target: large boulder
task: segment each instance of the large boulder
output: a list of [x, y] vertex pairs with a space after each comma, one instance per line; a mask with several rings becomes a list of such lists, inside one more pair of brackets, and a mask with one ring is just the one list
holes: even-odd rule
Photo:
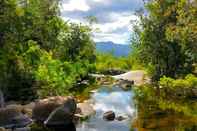
[[74, 99], [70, 97], [71, 98], [68, 98], [66, 102], [61, 106], [55, 109], [49, 116], [44, 123], [47, 127], [65, 127], [72, 123], [73, 118], [74, 114], [76, 111], [77, 107], [76, 103]]
[[103, 119], [109, 121], [113, 121], [115, 118], [116, 117], [114, 112], [112, 111], [108, 111], [107, 113], [106, 111], [103, 115]]
[[31, 124], [32, 120], [30, 118], [23, 114], [21, 112], [19, 109], [12, 107], [8, 107], [0, 109], [0, 127], [9, 128], [25, 127], [26, 126], [29, 124]]
[[43, 123], [48, 117], [51, 113], [52, 112], [58, 107], [62, 106], [65, 103], [69, 101], [70, 101], [70, 97], [64, 97], [59, 96], [55, 97], [52, 97], [45, 99], [40, 100], [36, 102], [32, 112], [32, 117], [36, 122], [40, 122]]
[[0, 131], [6, 131], [6, 129], [2, 127], [0, 127]]

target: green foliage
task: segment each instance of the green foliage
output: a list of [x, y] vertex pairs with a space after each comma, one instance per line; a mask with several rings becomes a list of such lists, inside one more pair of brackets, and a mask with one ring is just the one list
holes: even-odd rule
[[175, 79], [167, 77], [164, 77], [160, 79], [159, 83], [159, 87], [160, 87], [162, 91], [161, 90], [161, 95], [166, 98], [174, 98], [178, 99], [195, 98], [196, 96], [195, 92], [197, 89], [197, 77], [193, 75], [190, 74], [185, 77], [186, 78], [180, 79], [182, 78], [178, 79]]
[[131, 69], [128, 58], [124, 57], [116, 57], [112, 55], [114, 54], [110, 53], [97, 53], [96, 58], [96, 71], [101, 72], [102, 72], [109, 69], [116, 69], [125, 70], [129, 70]]
[[197, 40], [197, 29], [196, 31], [197, 23], [196, 15], [197, 9], [196, 7], [197, 3], [196, 1], [178, 0], [171, 1], [167, 0], [159, 0], [155, 1], [151, 0], [145, 4], [147, 12], [148, 10], [148, 15], [140, 15], [141, 20], [135, 27], [135, 33], [133, 37], [133, 49], [137, 56], [143, 64], [148, 65], [152, 65], [153, 80], [159, 80], [163, 75], [171, 77], [178, 77], [190, 73], [194, 72], [193, 64], [197, 63], [197, 59], [196, 54], [197, 48], [196, 44]]
[[197, 77], [191, 74], [188, 75], [184, 78], [186, 79], [175, 79], [167, 77], [164, 76], [164, 77], [160, 79], [159, 84], [162, 88], [168, 88], [172, 89], [181, 88], [197, 88]]
[[2, 0], [0, 3], [0, 58], [0, 87], [4, 92], [6, 99], [19, 100], [28, 100], [37, 97], [44, 97], [48, 95], [62, 95], [68, 93], [70, 88], [78, 81], [82, 79], [87, 75], [89, 71], [94, 69], [93, 63], [95, 60], [94, 48], [94, 43], [91, 38], [91, 30], [88, 26], [80, 25], [64, 22], [59, 15], [60, 0], [30, 0], [26, 1], [16, 0]]

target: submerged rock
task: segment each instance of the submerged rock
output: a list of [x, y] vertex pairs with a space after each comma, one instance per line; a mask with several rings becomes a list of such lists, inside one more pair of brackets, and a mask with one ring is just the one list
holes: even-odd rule
[[52, 112], [57, 108], [61, 106], [66, 103], [69, 103], [71, 99], [70, 98], [72, 97], [64, 97], [58, 96], [56, 97], [51, 97], [46, 99], [40, 100], [35, 103], [35, 107], [33, 109], [32, 113], [32, 117], [36, 122], [40, 122], [42, 123], [48, 118], [51, 113]]
[[119, 116], [115, 118], [117, 119], [115, 120], [122, 121], [128, 118], [124, 117], [125, 116]]
[[107, 111], [109, 112], [105, 112], [103, 115], [103, 119], [110, 121], [113, 121], [115, 118], [115, 113], [112, 111]]
[[0, 109], [0, 127], [9, 128], [25, 127], [26, 126], [30, 124], [31, 124], [32, 120], [28, 117], [20, 112], [20, 110], [16, 108], [10, 107], [6, 107], [8, 108], [4, 108]]
[[76, 111], [77, 106], [75, 100], [72, 98], [68, 98], [66, 102], [65, 101], [64, 105], [57, 108], [51, 113], [44, 123], [47, 127], [64, 127], [72, 123], [72, 121], [74, 114]]

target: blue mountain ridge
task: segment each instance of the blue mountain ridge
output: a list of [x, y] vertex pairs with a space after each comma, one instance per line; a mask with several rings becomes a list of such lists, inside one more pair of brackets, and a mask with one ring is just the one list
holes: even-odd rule
[[97, 52], [101, 52], [106, 53], [113, 52], [113, 55], [118, 57], [123, 56], [128, 56], [131, 51], [130, 45], [126, 44], [120, 44], [114, 43], [110, 41], [106, 42], [96, 42], [96, 50]]

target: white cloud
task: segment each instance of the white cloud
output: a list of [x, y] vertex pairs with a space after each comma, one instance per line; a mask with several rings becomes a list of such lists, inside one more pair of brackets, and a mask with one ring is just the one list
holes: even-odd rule
[[94, 38], [95, 42], [111, 41], [115, 43], [122, 44], [128, 44], [129, 42], [129, 34], [130, 33], [126, 32], [122, 34], [110, 33], [94, 33]]
[[139, 2], [142, 0], [63, 0], [62, 16], [64, 20], [79, 23], [87, 24], [85, 20], [84, 21], [84, 17], [91, 15], [93, 15], [97, 17], [100, 22], [100, 23], [94, 25], [93, 27], [100, 30], [100, 32], [94, 33], [94, 39], [96, 42], [99, 41], [111, 41], [115, 43], [126, 44], [127, 44], [130, 38], [131, 33], [132, 35], [133, 26], [130, 21], [137, 20], [138, 22], [139, 18], [134, 14], [135, 9], [139, 7], [140, 8], [143, 3], [144, 2]]
[[62, 9], [63, 7], [62, 11], [68, 11], [72, 12], [73, 11], [78, 11], [76, 10], [81, 11], [88, 11], [90, 8], [86, 1], [87, 0], [71, 0], [62, 4]]
[[114, 20], [111, 22], [106, 23], [102, 24], [98, 24], [95, 26], [101, 30], [101, 32], [112, 32], [118, 29], [126, 27], [129, 31], [129, 28], [131, 28], [130, 24], [131, 25], [130, 21], [133, 20], [137, 20], [138, 18], [137, 16], [130, 14], [132, 15], [128, 14], [127, 15], [123, 14], [117, 14], [113, 13], [108, 17], [112, 17], [110, 18]]
[[96, 42], [103, 41], [111, 41], [115, 43], [121, 43], [123, 44], [128, 43], [132, 29], [132, 26], [130, 22], [132, 20], [138, 20], [138, 17], [134, 15], [130, 14], [121, 14], [111, 13], [113, 14], [109, 15], [113, 21], [108, 23], [100, 24], [95, 25], [95, 27], [100, 29], [100, 32], [94, 34], [94, 39]]

